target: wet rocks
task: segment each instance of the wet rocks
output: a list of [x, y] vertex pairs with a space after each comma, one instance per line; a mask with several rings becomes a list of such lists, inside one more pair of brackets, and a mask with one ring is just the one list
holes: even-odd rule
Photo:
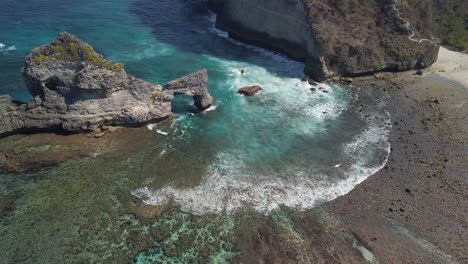
[[238, 91], [239, 94], [242, 94], [246, 96], [251, 96], [256, 95], [262, 91], [264, 90], [258, 85], [254, 85], [252, 86], [248, 86], [240, 88]]
[[177, 92], [165, 90], [161, 85], [149, 83], [129, 75], [125, 71], [123, 65], [106, 60], [90, 46], [69, 33], [63, 33], [49, 45], [35, 48], [26, 60], [23, 75], [28, 89], [34, 98], [26, 104], [14, 103], [9, 96], [0, 96], [0, 137], [16, 133], [30, 133], [40, 131], [88, 132], [100, 127], [109, 125], [116, 126], [138, 126], [163, 120], [172, 115], [171, 102], [175, 94], [194, 94], [196, 103], [201, 108], [205, 108], [215, 100], [209, 94], [207, 88], [208, 73], [204, 70], [179, 80], [185, 84], [178, 87]]
[[0, 195], [0, 217], [6, 216], [10, 214], [13, 209], [16, 198], [12, 195]]
[[195, 104], [200, 110], [204, 110], [210, 107], [215, 101], [215, 100], [210, 94], [207, 87], [208, 79], [208, 74], [206, 69], [204, 69], [199, 71], [167, 83], [164, 87], [165, 90], [173, 95], [179, 95], [192, 96]]
[[2, 153], [0, 153], [0, 168], [4, 166], [3, 165], [6, 163], [7, 159], [6, 161], [6, 155], [5, 155]]
[[136, 217], [141, 220], [149, 220], [160, 217], [162, 215], [168, 211], [170, 207], [167, 205], [151, 205], [143, 203], [140, 203], [140, 204], [132, 209], [132, 213], [135, 214]]
[[314, 86], [317, 85], [317, 82], [310, 78], [306, 76], [304, 77], [303, 77], [302, 81], [305, 82], [306, 82], [310, 85]]

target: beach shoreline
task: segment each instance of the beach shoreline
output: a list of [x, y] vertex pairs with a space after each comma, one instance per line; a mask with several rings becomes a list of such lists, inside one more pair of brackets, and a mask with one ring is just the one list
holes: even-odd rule
[[464, 86], [468, 89], [468, 54], [461, 52], [453, 51], [445, 47], [441, 47], [439, 53], [439, 59], [429, 68], [430, 72], [434, 72], [441, 76], [454, 81], [458, 82]]

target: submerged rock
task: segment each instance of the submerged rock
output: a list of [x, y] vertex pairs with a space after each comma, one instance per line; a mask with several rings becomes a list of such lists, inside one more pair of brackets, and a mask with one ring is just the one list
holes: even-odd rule
[[259, 86], [257, 85], [252, 85], [254, 86], [249, 86], [243, 87], [238, 90], [238, 93], [242, 94], [246, 96], [251, 96], [255, 95], [259, 93], [264, 90]]
[[6, 161], [6, 156], [2, 153], [0, 153], [0, 168], [2, 168], [4, 164], [5, 164], [7, 160]]
[[0, 136], [21, 132], [52, 131], [60, 130], [70, 132], [91, 131], [104, 125], [123, 126], [138, 126], [159, 121], [171, 116], [171, 102], [175, 94], [183, 94], [194, 93], [196, 102], [202, 108], [214, 100], [208, 93], [207, 84], [208, 77], [206, 70], [187, 76], [183, 84], [179, 85], [177, 92], [164, 89], [161, 85], [149, 83], [129, 75], [125, 72], [123, 64], [113, 63], [105, 59], [90, 46], [69, 33], [63, 33], [49, 45], [35, 48], [26, 60], [24, 70], [24, 78], [28, 89], [34, 98], [26, 104], [14, 103], [9, 96], [0, 96]]
[[148, 220], [160, 217], [162, 215], [167, 212], [170, 208], [170, 204], [162, 205], [151, 205], [143, 203], [141, 203], [131, 209], [133, 210], [132, 211], [135, 215], [138, 218], [142, 220]]
[[11, 195], [0, 195], [0, 217], [6, 216], [10, 214], [14, 207], [15, 200], [16, 200], [15, 196]]

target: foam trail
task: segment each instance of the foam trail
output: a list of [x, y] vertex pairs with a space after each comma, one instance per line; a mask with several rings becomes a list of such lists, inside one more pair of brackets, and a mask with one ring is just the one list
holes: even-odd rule
[[164, 132], [164, 131], [157, 129], [159, 130], [156, 130], [157, 133], [165, 136], [169, 135], [169, 133], [168, 132]]
[[218, 106], [213, 105], [203, 111], [203, 113], [210, 112], [216, 110]]
[[0, 51], [3, 52], [13, 51], [16, 50], [16, 46], [12, 45], [14, 46], [9, 46], [8, 48], [5, 44], [1, 43], [0, 44]]
[[243, 46], [267, 56], [268, 56], [276, 60], [284, 60], [293, 61], [281, 54], [265, 49], [260, 47], [247, 44], [240, 42], [231, 38], [229, 38], [229, 33], [221, 30], [217, 29], [215, 23], [217, 18], [216, 14], [210, 11], [211, 15], [209, 19], [212, 23], [212, 27], [209, 31], [215, 34], [220, 37], [224, 38], [230, 42], [238, 46]]
[[154, 129], [157, 125], [158, 124], [148, 124], [147, 127], [150, 131], [153, 131]]

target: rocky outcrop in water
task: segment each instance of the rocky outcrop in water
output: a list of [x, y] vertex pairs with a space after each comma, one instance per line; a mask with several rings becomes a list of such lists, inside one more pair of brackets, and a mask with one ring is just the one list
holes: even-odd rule
[[126, 126], [137, 126], [162, 120], [171, 116], [171, 100], [178, 94], [193, 95], [198, 106], [202, 110], [210, 106], [214, 99], [210, 95], [207, 88], [208, 75], [206, 70], [200, 71], [185, 78], [183, 83], [179, 81], [178, 90], [168, 90], [159, 85], [146, 82], [127, 74], [122, 64], [114, 63], [106, 60], [91, 47], [74, 36], [67, 33], [63, 33], [50, 44], [34, 49], [26, 60], [24, 70], [24, 78], [28, 89], [34, 98], [27, 105], [15, 102], [8, 96], [0, 96], [0, 136], [21, 132], [50, 131], [61, 131], [72, 132], [89, 131], [105, 125]]
[[252, 85], [254, 86], [249, 86], [243, 87], [238, 90], [238, 93], [247, 96], [251, 96], [255, 95], [259, 93], [264, 90], [259, 86], [257, 85]]
[[298, 60], [306, 62], [305, 69], [306, 74], [316, 80], [322, 80], [335, 76], [346, 76], [351, 77], [375, 73], [381, 71], [402, 71], [411, 69], [427, 67], [436, 61], [439, 45], [430, 41], [418, 41], [431, 36], [413, 35], [413, 31], [408, 29], [408, 20], [403, 19], [398, 12], [401, 9], [408, 10], [413, 8], [404, 0], [396, 2], [388, 0], [373, 0], [361, 2], [350, 0], [331, 1], [319, 0], [208, 0], [208, 7], [218, 14], [216, 24], [219, 28], [228, 32], [230, 37], [278, 51]]
[[213, 104], [215, 100], [209, 93], [207, 87], [208, 75], [206, 70], [202, 70], [195, 73], [191, 74], [170, 82], [165, 85], [164, 89], [174, 95], [178, 95], [193, 96], [194, 102], [198, 109], [204, 110], [208, 108]]

